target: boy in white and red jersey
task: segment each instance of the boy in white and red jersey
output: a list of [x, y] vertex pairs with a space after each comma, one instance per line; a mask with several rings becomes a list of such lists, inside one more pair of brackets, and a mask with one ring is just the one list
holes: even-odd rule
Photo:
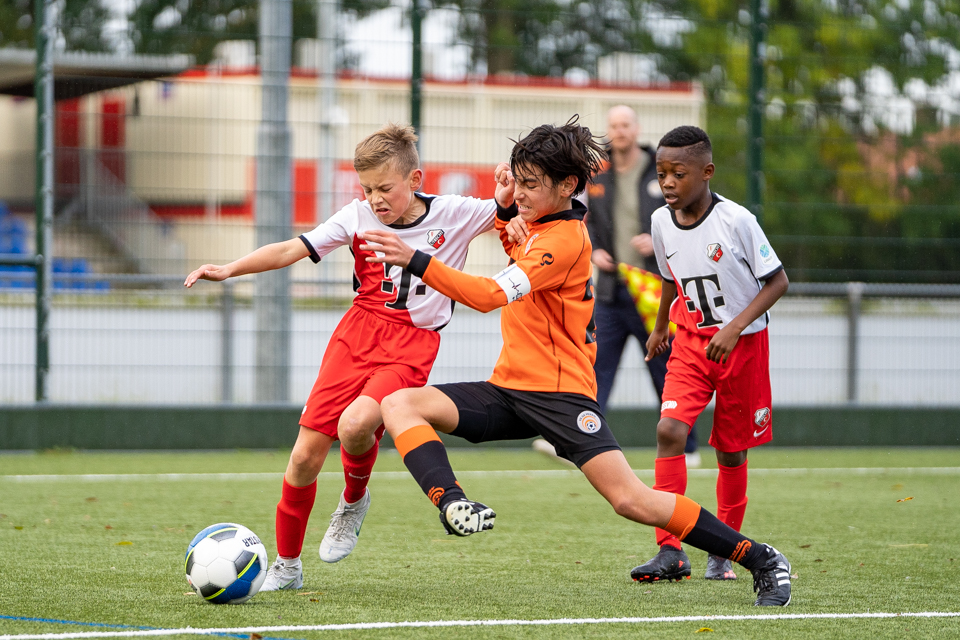
[[412, 246], [459, 269], [465, 262], [469, 241], [494, 227], [495, 202], [453, 195], [431, 196], [418, 193], [423, 179], [413, 128], [389, 125], [358, 143], [354, 163], [366, 200], [354, 200], [315, 229], [289, 241], [267, 245], [226, 266], [204, 265], [190, 274], [184, 284], [190, 288], [198, 279], [215, 280], [286, 267], [307, 256], [315, 263], [339, 246], [348, 246], [355, 257], [354, 274], [355, 300], [333, 333], [323, 356], [317, 379], [302, 412], [299, 434], [285, 473], [276, 518], [278, 557], [260, 590], [296, 589], [303, 585], [301, 554], [308, 519], [315, 500], [317, 476], [333, 442], [339, 439], [346, 486], [319, 549], [320, 557], [326, 562], [337, 562], [353, 551], [371, 498], [367, 486], [383, 432], [380, 401], [395, 390], [425, 385], [438, 352], [440, 331], [450, 320], [454, 303], [405, 268], [366, 260], [375, 254], [360, 247], [363, 231], [391, 229]]
[[[657, 436], [658, 443], [654, 488], [683, 495], [688, 480], [683, 448], [691, 426], [716, 392], [716, 402], [710, 444], [716, 449], [719, 471], [717, 486], [717, 518], [739, 532], [747, 503], [747, 450], [772, 440], [771, 390], [769, 373], [768, 310], [787, 291], [788, 281], [782, 265], [754, 217], [747, 209], [710, 191], [709, 181], [715, 171], [709, 137], [698, 127], [682, 126], [667, 133], [659, 142], [656, 160], [659, 183], [667, 204], [652, 215], [653, 248], [664, 280], [657, 324], [647, 343], [648, 359], [667, 350], [670, 320], [678, 326], [668, 364]], [[631, 574], [642, 583], [690, 577], [690, 563], [676, 536], [662, 529], [655, 530], [660, 553]], [[709, 554], [705, 578], [719, 580], [737, 579], [729, 559]]]
[[[515, 144], [509, 165], [497, 166], [497, 226], [510, 265], [491, 279], [465, 274], [408, 245], [396, 234], [381, 230], [365, 231], [363, 248], [378, 252], [370, 261], [402, 265], [451, 298], [483, 312], [501, 308], [501, 328], [504, 345], [490, 380], [401, 389], [382, 401], [384, 422], [406, 466], [438, 510], [447, 533], [464, 536], [493, 529], [496, 513], [486, 505], [469, 500], [455, 477], [437, 430], [474, 442], [543, 437], [562, 457], [576, 464], [595, 488], [623, 516], [636, 522], [663, 527], [689, 544], [740, 563], [753, 572], [757, 606], [786, 606], [791, 600], [790, 563], [777, 549], [742, 536], [685, 496], [649, 489], [632, 471], [605, 420], [596, 399], [596, 381], [593, 366], [596, 354], [590, 237], [583, 221], [587, 209], [576, 198], [599, 168], [603, 152], [588, 129], [577, 124], [576, 117], [563, 126], [541, 125]], [[523, 220], [523, 241], [515, 242], [519, 228], [507, 228], [517, 219]]]

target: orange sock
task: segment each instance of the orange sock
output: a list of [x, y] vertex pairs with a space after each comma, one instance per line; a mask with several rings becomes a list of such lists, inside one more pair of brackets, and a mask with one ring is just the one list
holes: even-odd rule
[[677, 495], [676, 505], [670, 520], [666, 526], [666, 530], [675, 540], [679, 539], [677, 543], [679, 548], [679, 540], [683, 540], [696, 525], [701, 513], [701, 506], [694, 501], [682, 495]]
[[[685, 456], [682, 454], [678, 456], [656, 458], [655, 463], [655, 482], [653, 489], [683, 495], [687, 486], [687, 473]], [[656, 539], [658, 546], [667, 545], [680, 549], [681, 545], [677, 537], [667, 530], [656, 528]]]
[[746, 493], [748, 476], [747, 469], [747, 461], [737, 467], [730, 467], [719, 465], [719, 474], [716, 487], [717, 503], [717, 518], [736, 531], [740, 532], [748, 500]]

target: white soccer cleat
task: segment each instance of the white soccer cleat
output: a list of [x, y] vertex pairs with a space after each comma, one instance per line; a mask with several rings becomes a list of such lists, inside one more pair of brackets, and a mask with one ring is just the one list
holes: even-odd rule
[[330, 524], [319, 548], [319, 555], [324, 562], [333, 563], [337, 562], [348, 556], [354, 549], [357, 543], [363, 521], [369, 508], [371, 499], [368, 488], [360, 501], [352, 504], [346, 503], [342, 493], [338, 507], [332, 514]]
[[273, 565], [268, 569], [266, 577], [260, 591], [274, 591], [300, 589], [303, 585], [302, 564], [299, 558], [289, 559], [285, 559], [278, 556]]

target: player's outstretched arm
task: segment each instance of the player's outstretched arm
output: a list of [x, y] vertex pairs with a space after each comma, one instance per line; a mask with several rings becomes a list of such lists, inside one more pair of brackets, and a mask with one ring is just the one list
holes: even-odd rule
[[729, 323], [715, 334], [706, 348], [706, 359], [719, 363], [724, 362], [736, 345], [743, 330], [758, 318], [767, 312], [788, 289], [789, 283], [786, 273], [782, 269], [765, 281], [764, 285], [750, 304]]
[[217, 265], [207, 264], [200, 267], [189, 274], [185, 280], [184, 286], [190, 288], [199, 280], [221, 281], [233, 277], [283, 268], [292, 264], [307, 256], [309, 252], [305, 244], [298, 238], [282, 242], [266, 245], [237, 260], [226, 265]]
[[442, 294], [473, 309], [486, 313], [507, 304], [508, 300], [503, 290], [494, 279], [466, 274], [445, 264], [441, 261], [422, 252], [417, 252], [398, 237], [395, 233], [378, 230], [366, 230], [360, 237], [365, 243], [359, 246], [361, 250], [377, 252], [377, 255], [366, 258], [367, 262], [391, 264], [402, 267], [418, 277], [426, 284]]

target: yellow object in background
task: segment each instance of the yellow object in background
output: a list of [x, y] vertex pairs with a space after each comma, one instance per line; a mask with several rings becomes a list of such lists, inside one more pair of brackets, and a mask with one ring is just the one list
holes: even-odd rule
[[[618, 263], [618, 270], [634, 302], [648, 334], [652, 333], [655, 327], [660, 302], [662, 286], [661, 278], [653, 273], [625, 263]], [[676, 325], [670, 322], [670, 335], [674, 335], [676, 331]]]

